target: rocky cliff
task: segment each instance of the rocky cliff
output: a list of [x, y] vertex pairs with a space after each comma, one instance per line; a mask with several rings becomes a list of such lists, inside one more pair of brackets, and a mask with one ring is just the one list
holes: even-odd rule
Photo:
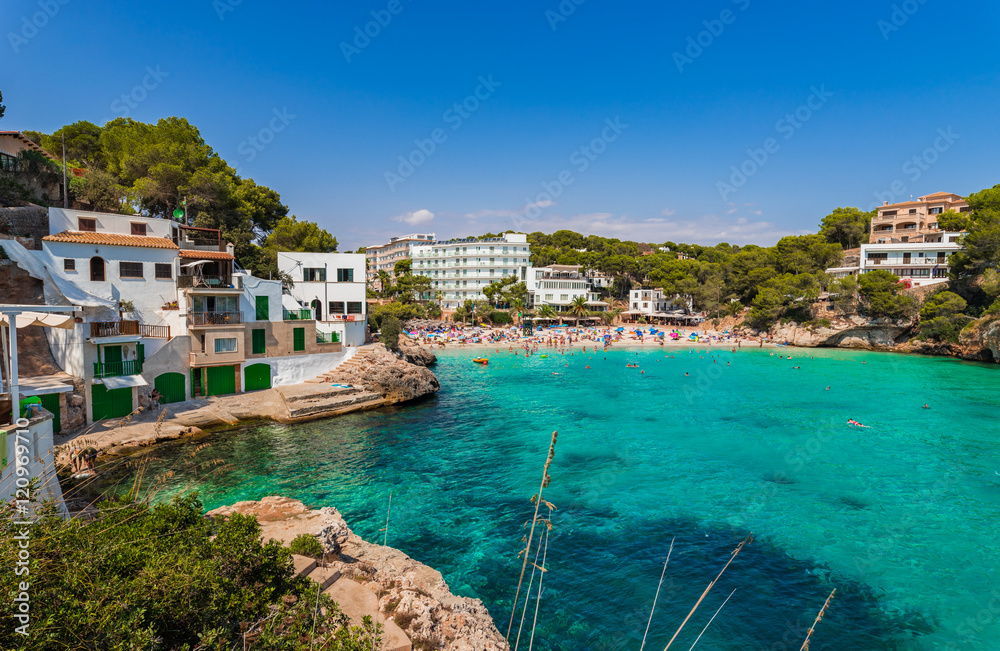
[[960, 338], [961, 357], [972, 360], [990, 362], [1000, 362], [1000, 319], [993, 317], [986, 317], [978, 320], [962, 331]]
[[[403, 402], [434, 393], [440, 389], [440, 384], [433, 372], [428, 369], [426, 364], [410, 363], [408, 355], [404, 354], [402, 358], [392, 353], [380, 343], [370, 348], [363, 365], [343, 365], [325, 376], [334, 382], [363, 387], [368, 390], [382, 395], [390, 402]], [[407, 347], [412, 356], [426, 360], [428, 356], [436, 361], [433, 355], [416, 345]], [[424, 352], [418, 353], [417, 348]]]
[[429, 349], [422, 346], [404, 336], [400, 336], [400, 352], [405, 360], [410, 363], [420, 366], [427, 367], [433, 366], [437, 362], [437, 358]]
[[787, 341], [794, 346], [813, 347], [835, 347], [869, 349], [892, 349], [907, 339], [913, 327], [913, 321], [894, 322], [886, 320], [869, 320], [859, 316], [851, 316], [831, 319], [829, 326], [809, 326], [793, 323], [776, 326], [772, 331], [773, 338], [780, 342]]
[[[453, 595], [439, 572], [392, 548], [367, 542], [352, 532], [337, 510], [329, 507], [309, 511], [301, 502], [271, 495], [258, 502], [242, 502], [210, 511], [208, 516], [217, 517], [240, 513], [256, 516], [261, 525], [263, 539], [276, 539], [286, 544], [302, 533], [316, 536], [325, 549], [328, 569], [347, 579], [346, 585], [358, 584], [375, 594], [380, 622], [390, 619], [403, 630], [416, 648], [444, 651], [509, 651], [509, 646], [497, 629], [486, 608], [480, 600]], [[331, 596], [348, 593], [337, 586], [345, 580], [339, 578], [331, 586]]]

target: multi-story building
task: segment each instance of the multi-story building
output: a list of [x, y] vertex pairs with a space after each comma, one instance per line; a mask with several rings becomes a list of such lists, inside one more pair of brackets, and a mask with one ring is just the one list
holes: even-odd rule
[[914, 201], [891, 204], [885, 203], [877, 209], [877, 214], [871, 222], [870, 244], [888, 244], [942, 242], [942, 231], [937, 222], [937, 216], [946, 211], [967, 212], [971, 210], [966, 200], [962, 197], [952, 193], [939, 192], [921, 197]]
[[568, 311], [576, 299], [582, 295], [586, 300], [588, 309], [595, 311], [606, 311], [607, 303], [600, 300], [599, 294], [595, 292], [586, 276], [581, 273], [579, 265], [553, 265], [545, 267], [529, 269], [527, 285], [528, 291], [528, 308], [537, 308], [543, 305], [550, 305], [558, 312]]
[[858, 255], [852, 256], [848, 263], [839, 267], [827, 269], [827, 273], [836, 278], [867, 273], [879, 269], [884, 269], [893, 273], [912, 286], [923, 286], [946, 282], [948, 278], [950, 256], [962, 248], [959, 242], [962, 233], [940, 231], [934, 234], [934, 241], [898, 243], [878, 243], [861, 245]]
[[413, 234], [389, 238], [389, 243], [365, 247], [365, 253], [367, 260], [367, 271], [366, 278], [369, 286], [375, 289], [381, 289], [381, 284], [378, 278], [378, 271], [384, 271], [392, 275], [395, 264], [400, 261], [412, 259], [412, 250], [414, 246], [432, 243], [435, 241], [435, 234]]
[[453, 310], [459, 307], [467, 300], [483, 300], [487, 297], [481, 292], [487, 285], [513, 275], [520, 281], [527, 282], [530, 254], [526, 234], [509, 233], [497, 238], [442, 241], [413, 247], [413, 273], [429, 277], [432, 289], [420, 298], [427, 300], [436, 299], [440, 293], [442, 309]]
[[278, 252], [278, 270], [289, 275], [294, 283], [289, 293], [299, 304], [292, 307], [292, 311], [302, 308], [308, 311], [308, 316], [316, 321], [320, 331], [347, 346], [359, 346], [365, 343], [367, 336], [367, 315], [365, 274], [366, 258], [365, 254]]
[[317, 334], [315, 321], [307, 314], [288, 315], [283, 311], [281, 282], [257, 278], [236, 266], [232, 251], [216, 229], [196, 229], [165, 219], [49, 208], [49, 235], [43, 238], [41, 251], [30, 251], [10, 240], [0, 241], [8, 256], [45, 285], [46, 303], [80, 306], [73, 329], [46, 329], [52, 355], [63, 371], [84, 381], [87, 422], [128, 415], [136, 408], [140, 391], [158, 390], [165, 404], [196, 397], [227, 394], [300, 382], [328, 370], [335, 361], [328, 353], [341, 353], [341, 343], [329, 343]]

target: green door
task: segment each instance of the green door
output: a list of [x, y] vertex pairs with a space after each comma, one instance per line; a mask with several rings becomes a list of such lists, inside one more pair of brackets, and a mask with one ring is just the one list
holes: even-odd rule
[[185, 379], [183, 374], [177, 373], [163, 373], [155, 378], [154, 383], [154, 388], [161, 396], [159, 403], [166, 404], [180, 402], [185, 400]]
[[253, 391], [267, 389], [271, 389], [271, 365], [258, 363], [250, 365], [245, 367], [245, 372], [244, 391]]
[[118, 346], [105, 346], [103, 349], [103, 362], [106, 364], [116, 364], [120, 365], [122, 361], [122, 348], [119, 344]]
[[268, 296], [257, 296], [255, 299], [255, 303], [256, 321], [268, 321], [269, 313]]
[[118, 418], [126, 416], [132, 412], [132, 387], [126, 387], [107, 391], [106, 386], [94, 384], [92, 388], [92, 399], [93, 417], [95, 421], [111, 418]]
[[252, 329], [252, 354], [258, 355], [259, 354], [266, 354], [266, 334], [265, 329], [261, 328], [262, 329]]
[[293, 328], [293, 351], [296, 352], [305, 350], [305, 328]]
[[57, 433], [61, 431], [60, 408], [59, 393], [54, 394], [48, 394], [39, 396], [42, 405], [45, 409], [53, 414], [53, 432]]
[[231, 365], [227, 366], [207, 367], [207, 396], [233, 394], [236, 392], [235, 385], [235, 366]]

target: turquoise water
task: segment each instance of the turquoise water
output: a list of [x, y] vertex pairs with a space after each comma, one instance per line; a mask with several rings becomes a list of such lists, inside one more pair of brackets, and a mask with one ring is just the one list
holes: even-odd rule
[[[266, 425], [220, 435], [199, 455], [231, 461], [226, 471], [198, 476], [174, 461], [191, 443], [159, 449], [148, 477], [171, 465], [177, 470], [168, 491], [198, 487], [207, 508], [278, 493], [314, 506], [336, 505], [359, 535], [381, 541], [390, 490], [393, 498], [387, 542], [441, 571], [455, 593], [483, 599], [504, 631], [521, 564], [517, 556], [553, 429], [560, 433], [546, 498], [556, 505], [535, 648], [569, 650], [639, 649], [667, 548], [677, 538], [646, 648], [660, 650], [741, 539], [752, 531], [757, 539], [737, 557], [671, 649], [687, 649], [726, 596], [737, 591], [696, 647], [704, 650], [799, 649], [807, 629], [832, 588], [838, 594], [813, 639], [812, 650], [1000, 649], [1000, 592], [995, 521], [1000, 503], [997, 409], [1000, 368], [951, 360], [835, 350], [713, 350], [709, 353], [682, 349], [626, 350], [527, 359], [492, 352], [489, 368], [470, 363], [475, 352], [446, 352], [435, 369], [443, 387], [437, 396], [415, 404], [295, 426]], [[846, 427], [848, 417], [869, 425], [869, 430]]]

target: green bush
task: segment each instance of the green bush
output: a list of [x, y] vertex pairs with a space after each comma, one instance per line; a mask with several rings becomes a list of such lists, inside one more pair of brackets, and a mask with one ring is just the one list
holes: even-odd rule
[[380, 331], [380, 341], [389, 349], [394, 351], [399, 349], [399, 339], [402, 329], [400, 322], [396, 317], [391, 315], [385, 315], [382, 319]]
[[312, 558], [320, 558], [324, 555], [324, 550], [322, 545], [317, 538], [313, 535], [303, 533], [295, 537], [289, 545], [289, 549], [291, 553]]
[[[250, 647], [257, 649], [308, 649], [311, 641], [292, 625], [300, 608], [311, 613], [316, 597], [309, 579], [294, 577], [290, 551], [273, 541], [261, 544], [259, 523], [251, 516], [235, 515], [223, 522], [206, 519], [196, 495], [157, 505], [120, 500], [102, 502], [93, 520], [63, 520], [52, 506], [44, 506], [30, 532], [29, 574], [16, 577], [13, 571], [0, 572], [0, 592], [9, 597], [0, 602], [0, 616], [8, 624], [0, 628], [0, 649], [153, 649], [165, 651], [198, 648], [215, 650]], [[317, 640], [332, 640], [316, 648], [356, 651], [372, 647], [361, 632], [348, 627], [334, 607], [317, 620]], [[0, 506], [0, 559], [13, 569], [18, 552], [16, 514], [9, 504]], [[30, 582], [31, 621], [26, 638], [14, 631], [17, 609], [10, 596], [20, 593], [22, 581]], [[261, 631], [264, 620], [288, 623], [288, 627], [273, 627], [266, 637]]]
[[498, 310], [491, 313], [489, 317], [490, 322], [495, 325], [509, 325], [513, 323], [513, 319], [508, 312]]
[[917, 301], [913, 297], [899, 294], [901, 287], [899, 283], [899, 277], [886, 270], [880, 269], [859, 276], [859, 291], [864, 301], [864, 311], [870, 318], [885, 318], [893, 320], [898, 320], [914, 316], [917, 311]]
[[421, 318], [425, 318], [425, 310], [421, 305], [412, 303], [403, 303], [394, 301], [386, 304], [373, 306], [369, 311], [368, 319], [373, 330], [379, 330], [382, 326], [382, 319], [388, 315], [394, 316], [399, 322], [405, 322], [411, 319]]
[[942, 341], [958, 342], [959, 333], [972, 319], [962, 313], [967, 308], [967, 302], [960, 296], [950, 291], [942, 291], [929, 296], [920, 311], [920, 336]]

